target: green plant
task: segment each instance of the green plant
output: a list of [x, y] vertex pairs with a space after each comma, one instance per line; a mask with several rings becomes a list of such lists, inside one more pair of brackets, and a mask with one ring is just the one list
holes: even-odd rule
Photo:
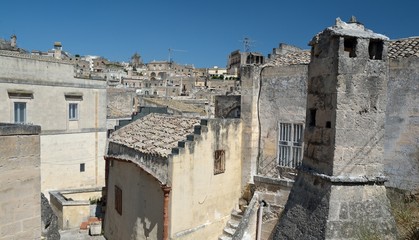
[[408, 240], [415, 240], [419, 239], [419, 199], [409, 193], [405, 193], [397, 190], [391, 189], [392, 190], [387, 190], [388, 194], [387, 194], [391, 204], [392, 212], [396, 222], [396, 225], [399, 236], [399, 239]]

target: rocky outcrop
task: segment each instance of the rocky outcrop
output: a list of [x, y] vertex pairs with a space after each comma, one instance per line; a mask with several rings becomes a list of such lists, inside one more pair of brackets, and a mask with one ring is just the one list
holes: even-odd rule
[[44, 195], [45, 194], [41, 193], [41, 210], [42, 232], [42, 237], [43, 237], [48, 240], [59, 240], [60, 238], [59, 230], [58, 225], [58, 219], [57, 217], [52, 210], [47, 199]]

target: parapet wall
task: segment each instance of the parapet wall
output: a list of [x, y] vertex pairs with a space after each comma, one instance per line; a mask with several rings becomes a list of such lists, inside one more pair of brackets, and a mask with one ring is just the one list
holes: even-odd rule
[[35, 126], [8, 124], [0, 124], [0, 203], [0, 240], [12, 239], [39, 239], [41, 236], [41, 213], [40, 160], [40, 126]]

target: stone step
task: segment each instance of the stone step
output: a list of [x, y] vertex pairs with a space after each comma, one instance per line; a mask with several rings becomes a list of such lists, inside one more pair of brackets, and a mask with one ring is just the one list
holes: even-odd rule
[[240, 222], [240, 221], [232, 219], [231, 218], [228, 222], [227, 226], [228, 226], [234, 229], [237, 229]]
[[231, 236], [223, 235], [218, 238], [220, 240], [232, 240], [232, 237]]
[[231, 213], [232, 219], [239, 221], [241, 221], [243, 214], [243, 213], [236, 210], [235, 210]]
[[225, 227], [223, 232], [224, 232], [225, 235], [230, 236], [232, 237], [234, 234], [236, 230], [237, 229], [234, 229], [230, 227]]

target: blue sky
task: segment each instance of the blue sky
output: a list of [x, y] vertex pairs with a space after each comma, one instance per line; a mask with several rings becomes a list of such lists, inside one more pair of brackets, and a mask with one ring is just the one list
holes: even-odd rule
[[156, 60], [168, 60], [168, 48], [183, 50], [173, 52], [172, 60], [184, 64], [193, 64], [197, 67], [211, 67], [215, 65], [225, 67], [229, 53], [237, 49], [243, 50], [242, 39], [247, 36], [254, 41], [250, 50], [259, 52], [266, 55], [281, 42], [307, 49], [307, 43], [317, 33], [334, 24], [336, 16], [346, 21], [353, 15], [368, 28], [375, 32], [384, 34], [393, 39], [419, 35], [419, 0], [383, 0], [379, 1], [367, 0], [349, 0], [341, 1], [333, 0], [303, 1], [257, 0], [214, 0], [210, 1], [200, 0], [162, 0], [158, 1], [124, 0], [65, 0], [61, 1], [43, 0], [15, 0], [2, 2], [2, 15], [0, 19], [0, 38], [8, 39], [13, 34], [17, 34], [19, 47], [29, 50], [46, 50], [51, 49], [54, 41], [61, 41], [64, 50], [73, 54], [102, 56], [112, 61], [128, 61], [135, 52], [139, 53], [145, 62]]

